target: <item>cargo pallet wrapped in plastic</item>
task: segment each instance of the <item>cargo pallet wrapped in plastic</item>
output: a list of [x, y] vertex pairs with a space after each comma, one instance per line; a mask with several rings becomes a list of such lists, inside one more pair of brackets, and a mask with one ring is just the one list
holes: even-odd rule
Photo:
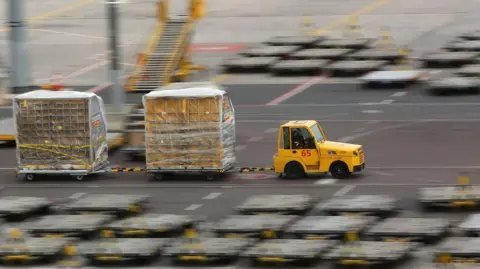
[[105, 112], [103, 101], [100, 97], [92, 93], [69, 91], [54, 92], [43, 90], [38, 90], [18, 95], [14, 99], [13, 110], [17, 136], [16, 136], [18, 172], [31, 174], [52, 174], [56, 173], [85, 174], [94, 173], [108, 166], [108, 153], [107, 130]]
[[175, 83], [144, 95], [143, 102], [145, 110], [146, 166], [147, 172], [155, 173], [157, 177], [161, 177], [163, 172], [195, 171], [200, 172], [225, 172], [234, 166], [236, 162], [235, 151], [235, 121], [233, 107], [230, 100], [224, 91], [214, 84], [210, 83]]

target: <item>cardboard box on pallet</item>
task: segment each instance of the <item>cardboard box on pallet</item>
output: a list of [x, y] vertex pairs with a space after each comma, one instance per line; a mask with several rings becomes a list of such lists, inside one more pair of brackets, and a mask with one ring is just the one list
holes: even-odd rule
[[85, 170], [96, 171], [108, 164], [107, 130], [104, 103], [100, 97], [92, 93], [69, 91], [61, 91], [57, 92], [42, 90], [38, 90], [18, 95], [14, 98], [13, 109], [16, 131], [17, 159], [19, 168], [39, 170]]
[[235, 144], [235, 125], [234, 110], [230, 100], [224, 91], [216, 84], [204, 82], [206, 83], [174, 83], [156, 91], [152, 91], [144, 96], [143, 101], [145, 110], [146, 156], [147, 169], [152, 170], [158, 169], [173, 170], [225, 169], [232, 166], [236, 161], [234, 150]]

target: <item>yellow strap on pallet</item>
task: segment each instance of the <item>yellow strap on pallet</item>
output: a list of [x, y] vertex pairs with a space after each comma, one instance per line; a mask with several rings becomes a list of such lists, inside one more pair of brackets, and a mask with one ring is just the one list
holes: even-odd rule
[[40, 147], [32, 147], [21, 145], [18, 146], [22, 148], [23, 148], [36, 150], [49, 152], [52, 153], [64, 156], [73, 160], [79, 161], [80, 162], [89, 168], [91, 168], [91, 165], [84, 161], [80, 159], [64, 153], [59, 151], [49, 149]]

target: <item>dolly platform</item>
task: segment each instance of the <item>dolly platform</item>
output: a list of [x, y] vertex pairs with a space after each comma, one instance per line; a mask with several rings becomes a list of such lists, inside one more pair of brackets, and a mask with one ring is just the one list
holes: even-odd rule
[[464, 221], [457, 226], [457, 228], [463, 232], [466, 236], [473, 237], [480, 237], [480, 214], [470, 214]]
[[420, 188], [418, 192], [418, 199], [422, 206], [426, 209], [443, 207], [462, 208], [467, 208], [472, 209], [477, 207], [480, 202], [480, 186], [468, 185], [457, 185], [459, 186], [437, 187], [432, 187]]
[[44, 214], [48, 213], [50, 211], [51, 207], [55, 205], [55, 201], [42, 197], [32, 197], [10, 196], [0, 197], [0, 215], [8, 221], [11, 220], [17, 221], [19, 220], [23, 220], [33, 215]]
[[252, 239], [238, 238], [195, 238], [193, 239], [180, 239], [173, 244], [167, 251], [166, 254], [172, 257], [174, 262], [187, 263], [227, 263], [237, 259], [242, 252], [253, 244], [256, 240]]
[[448, 234], [451, 224], [447, 219], [437, 218], [400, 218], [393, 218], [387, 219], [380, 223], [374, 226], [365, 233], [365, 235], [374, 239], [390, 242], [413, 242], [432, 243], [436, 242]]
[[25, 224], [22, 228], [24, 229], [34, 236], [50, 238], [82, 238], [86, 239], [95, 236], [99, 231], [102, 225], [106, 224], [113, 219], [113, 216], [105, 215], [49, 215]]
[[305, 213], [311, 209], [314, 205], [314, 199], [308, 195], [257, 195], [249, 198], [242, 204], [236, 207], [234, 210], [242, 214], [250, 215], [253, 214], [267, 214], [290, 215], [301, 215]]
[[171, 239], [133, 238], [126, 239], [108, 239], [82, 243], [79, 248], [81, 254], [85, 256], [92, 264], [101, 264], [122, 263], [126, 262], [144, 264], [160, 256], [160, 255]]
[[346, 244], [335, 247], [332, 251], [325, 255], [325, 259], [331, 260], [340, 265], [376, 265], [391, 266], [385, 268], [392, 268], [390, 267], [404, 261], [413, 253], [418, 246], [418, 243], [402, 242], [391, 242], [369, 241], [354, 241]]
[[56, 259], [61, 256], [65, 248], [72, 243], [72, 239], [56, 238], [17, 238], [11, 241], [8, 240], [0, 242], [0, 257], [4, 264], [21, 263], [42, 263], [49, 262]]
[[336, 245], [339, 244], [339, 241], [331, 240], [323, 240], [319, 241], [309, 240], [287, 239], [274, 239], [266, 241], [260, 243], [248, 250], [244, 255], [250, 259], [255, 264], [270, 264], [291, 263], [303, 265], [309, 265], [318, 261], [322, 258], [323, 255]]
[[427, 72], [419, 70], [401, 70], [397, 71], [374, 71], [365, 75], [359, 79], [363, 82], [363, 86], [369, 88], [385, 86], [387, 87], [396, 86], [400, 86], [405, 87], [410, 84], [414, 84], [427, 75]]
[[282, 237], [281, 236], [285, 228], [297, 218], [297, 216], [285, 215], [234, 215], [227, 218], [212, 227], [212, 231], [221, 236], [221, 237], [232, 238], [262, 238], [269, 239]]
[[360, 233], [374, 223], [379, 218], [368, 216], [308, 216], [295, 223], [289, 228], [285, 232], [287, 236], [293, 236], [298, 239], [315, 240], [331, 240], [342, 239], [347, 233], [351, 232]]
[[147, 195], [117, 194], [91, 194], [82, 197], [70, 203], [61, 206], [59, 210], [73, 214], [104, 214], [125, 215], [142, 213], [151, 196]]
[[447, 239], [437, 246], [433, 252], [435, 257], [434, 261], [448, 260], [449, 263], [480, 263], [480, 238], [456, 237], [452, 237]]
[[141, 216], [126, 218], [128, 219], [118, 220], [110, 224], [104, 225], [104, 230], [110, 232], [115, 237], [131, 238], [136, 237], [161, 238], [177, 236], [183, 233], [184, 229], [193, 227], [202, 220], [198, 217], [183, 215], [159, 214], [146, 214]]
[[340, 197], [335, 197], [329, 200], [322, 202], [315, 206], [315, 211], [319, 213], [324, 212], [333, 215], [355, 216], [364, 215], [369, 215], [385, 217], [394, 214], [398, 211], [397, 199], [391, 196], [385, 195], [348, 195]]

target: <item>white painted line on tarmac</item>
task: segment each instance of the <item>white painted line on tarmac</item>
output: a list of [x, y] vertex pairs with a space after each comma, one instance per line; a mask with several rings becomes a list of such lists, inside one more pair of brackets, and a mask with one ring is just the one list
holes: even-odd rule
[[264, 133], [273, 133], [277, 132], [278, 128], [269, 128], [265, 130]]
[[395, 92], [395, 93], [390, 96], [393, 97], [401, 97], [406, 95], [408, 93], [406, 92]]
[[257, 142], [263, 139], [263, 137], [259, 136], [255, 136], [257, 137], [251, 137], [250, 140], [249, 138], [247, 142]]
[[382, 176], [394, 176], [394, 174], [384, 172], [378, 171], [371, 171], [372, 174], [374, 174]]
[[[341, 106], [352, 107], [370, 105], [382, 105], [382, 103], [376, 102], [369, 102], [365, 103], [351, 103], [329, 104], [280, 104], [276, 106], [289, 107], [343, 107]], [[449, 103], [443, 102], [421, 103], [397, 103], [392, 103], [392, 106], [404, 107], [414, 106], [418, 106], [422, 107], [429, 106], [478, 106], [478, 103], [472, 102], [456, 102], [458, 103], [453, 102]], [[263, 108], [266, 106], [262, 106]]]
[[395, 100], [390, 99], [386, 99], [386, 100], [381, 101], [379, 104], [385, 105], [392, 104]]
[[363, 112], [361, 113], [370, 114], [378, 114], [383, 113], [383, 110], [364, 110], [360, 112]]
[[198, 209], [204, 205], [202, 204], [193, 204], [185, 208], [186, 211], [194, 211]]
[[321, 179], [314, 182], [315, 185], [327, 185], [334, 184], [339, 181], [337, 180], [332, 178], [329, 178], [325, 179]]
[[235, 147], [235, 151], [240, 151], [244, 150], [247, 146], [245, 145], [239, 145]]
[[84, 196], [85, 194], [86, 196], [86, 193], [82, 193], [81, 192], [73, 194], [67, 198], [75, 200], [80, 198]]
[[398, 124], [390, 126], [389, 126], [382, 128], [375, 129], [373, 130], [360, 133], [354, 134], [350, 136], [346, 136], [339, 139], [340, 142], [349, 142], [356, 139], [363, 137], [370, 136], [384, 131], [388, 131], [405, 127], [421, 123], [422, 122], [411, 122], [407, 123]]
[[322, 76], [318, 76], [310, 79], [301, 84], [289, 91], [280, 96], [265, 104], [267, 106], [271, 106], [278, 105], [287, 100], [303, 92], [320, 81], [325, 79], [326, 78]]
[[341, 189], [333, 194], [333, 196], [339, 197], [337, 196], [343, 196], [350, 192], [351, 191], [357, 186], [354, 185], [347, 185], [345, 186]]
[[217, 198], [223, 194], [221, 193], [210, 193], [210, 194], [202, 198], [208, 200], [212, 200]]

